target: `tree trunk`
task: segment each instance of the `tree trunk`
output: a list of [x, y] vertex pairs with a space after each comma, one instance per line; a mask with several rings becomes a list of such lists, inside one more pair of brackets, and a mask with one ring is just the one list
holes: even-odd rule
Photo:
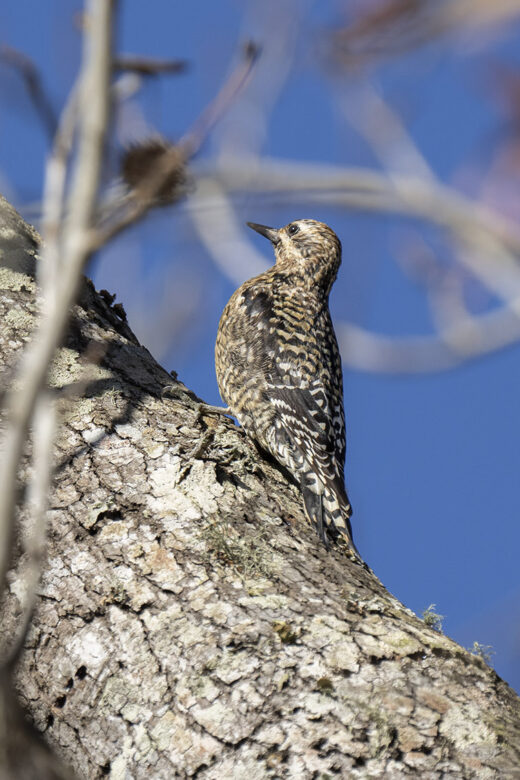
[[[520, 777], [520, 701], [514, 692], [480, 659], [426, 625], [388, 593], [372, 572], [350, 561], [337, 549], [327, 552], [305, 521], [299, 492], [228, 419], [200, 408], [195, 397], [176, 381], [170, 394], [162, 391], [173, 380], [138, 342], [112, 305], [85, 280], [79, 304], [75, 307], [66, 344], [58, 351], [50, 381], [60, 394], [61, 425], [56, 446], [57, 466], [48, 515], [48, 540], [38, 606], [15, 679], [21, 701], [49, 745], [82, 777], [143, 778], [313, 778], [350, 777], [497, 778]], [[3, 252], [0, 305], [1, 364], [11, 367], [30, 336], [36, 310], [34, 282], [30, 275], [37, 236], [4, 201], [0, 206], [0, 239]], [[19, 553], [10, 575], [10, 590], [4, 603], [3, 630], [14, 636], [23, 598], [23, 555]], [[96, 366], [84, 358], [93, 354], [103, 355]], [[74, 383], [83, 383], [81, 398], [74, 395]], [[20, 481], [31, 479], [26, 469]]]

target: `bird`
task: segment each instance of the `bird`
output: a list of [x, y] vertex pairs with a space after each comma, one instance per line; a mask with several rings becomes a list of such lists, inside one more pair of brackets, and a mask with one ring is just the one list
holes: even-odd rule
[[244, 283], [234, 293], [225, 307], [219, 323], [215, 349], [215, 363], [219, 391], [229, 410], [250, 437], [288, 471], [301, 490], [306, 517], [327, 549], [332, 541], [341, 545], [352, 559], [362, 561], [353, 540], [350, 518], [353, 513], [344, 482], [346, 443], [341, 359], [329, 309], [329, 295], [341, 263], [341, 242], [330, 226], [313, 219], [298, 219], [279, 229], [251, 222], [246, 225], [272, 242], [276, 263], [266, 271]]

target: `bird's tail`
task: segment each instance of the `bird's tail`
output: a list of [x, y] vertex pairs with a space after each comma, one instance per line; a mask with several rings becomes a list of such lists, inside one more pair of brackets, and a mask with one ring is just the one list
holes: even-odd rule
[[336, 483], [322, 488], [321, 492], [316, 492], [317, 485], [313, 489], [307, 486], [302, 486], [306, 515], [315, 528], [324, 545], [329, 548], [331, 540], [337, 543], [344, 543], [358, 560], [362, 560], [353, 540], [350, 518], [352, 514], [352, 509], [344, 486]]

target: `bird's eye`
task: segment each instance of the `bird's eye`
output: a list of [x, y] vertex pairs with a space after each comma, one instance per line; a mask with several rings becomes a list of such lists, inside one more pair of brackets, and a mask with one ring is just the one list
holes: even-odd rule
[[288, 232], [291, 236], [296, 234], [300, 229], [298, 225], [296, 224], [291, 224], [288, 229]]

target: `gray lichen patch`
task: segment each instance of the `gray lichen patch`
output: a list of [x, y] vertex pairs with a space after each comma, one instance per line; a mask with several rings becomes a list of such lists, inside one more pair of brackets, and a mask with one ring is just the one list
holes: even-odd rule
[[190, 716], [210, 734], [220, 740], [232, 745], [236, 744], [251, 734], [258, 721], [258, 716], [250, 712], [248, 706], [244, 707], [244, 713], [240, 712], [237, 706], [238, 701], [227, 700], [223, 695], [221, 700], [217, 701], [206, 707], [196, 705], [190, 709]]
[[235, 653], [225, 651], [215, 664], [213, 671], [214, 676], [224, 683], [229, 685], [240, 679], [249, 679], [259, 669], [260, 665], [259, 659], [250, 655], [247, 651], [243, 650]]
[[156, 747], [161, 751], [167, 750], [184, 754], [193, 747], [193, 738], [192, 733], [186, 726], [186, 720], [170, 711], [168, 711], [159, 718], [150, 732], [150, 736], [155, 743]]
[[51, 387], [61, 388], [74, 382], [80, 379], [82, 372], [82, 368], [79, 362], [79, 354], [74, 350], [66, 348], [60, 348], [57, 352], [50, 369], [48, 379], [49, 383]]
[[449, 707], [443, 715], [439, 728], [440, 733], [451, 740], [455, 740], [462, 746], [466, 745], [468, 746], [478, 744], [482, 746], [487, 745], [490, 747], [495, 746], [497, 742], [497, 735], [482, 721], [475, 723], [475, 717], [479, 708], [477, 704], [471, 704], [467, 703], [462, 706], [456, 704]]
[[[4, 266], [2, 263], [2, 253], [0, 248], [0, 290], [6, 290], [16, 292], [26, 292], [31, 293], [34, 295], [36, 291], [36, 286], [34, 281], [31, 277], [24, 273]], [[1, 245], [1, 233], [0, 235], [0, 247]]]
[[33, 311], [28, 311], [26, 307], [20, 307], [16, 308], [11, 308], [5, 315], [5, 325], [6, 325], [16, 330], [23, 330], [29, 333], [31, 333], [35, 323], [35, 317]]

